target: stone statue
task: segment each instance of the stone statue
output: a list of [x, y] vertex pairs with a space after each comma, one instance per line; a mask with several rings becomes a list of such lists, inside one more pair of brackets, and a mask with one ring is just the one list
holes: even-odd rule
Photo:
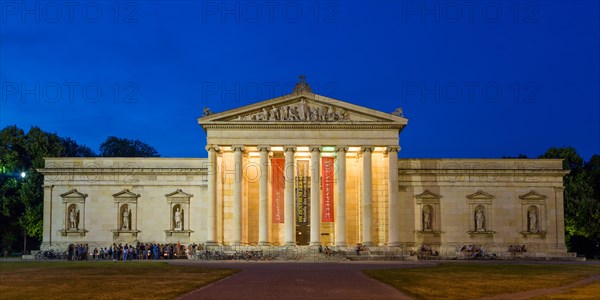
[[401, 107], [397, 107], [395, 111], [391, 113], [392, 115], [400, 117], [403, 117], [403, 109]]
[[79, 211], [78, 211], [76, 206], [75, 206], [70, 210], [69, 215], [70, 229], [73, 229], [78, 230], [78, 223]]
[[175, 230], [182, 230], [182, 216], [180, 208], [178, 207], [174, 214]]
[[128, 209], [124, 209], [122, 217], [123, 217], [122, 224], [122, 229], [125, 230], [130, 230], [130, 224], [129, 220], [130, 212]]
[[476, 210], [475, 215], [476, 227], [476, 231], [481, 231], [479, 232], [486, 231], [485, 226], [485, 216], [484, 209], [480, 207]]
[[274, 106], [272, 106], [272, 108], [270, 112], [269, 120], [278, 120], [280, 119], [279, 114], [279, 110]]
[[425, 207], [425, 208], [423, 211], [423, 230], [426, 231], [430, 231], [432, 230], [431, 225], [431, 213], [429, 207]]
[[205, 107], [204, 106], [203, 111], [202, 117], [205, 117], [210, 115], [214, 113], [209, 109], [211, 108]]
[[259, 111], [248, 115], [238, 115], [235, 120], [240, 121], [250, 120], [253, 121], [293, 121], [297, 122], [316, 121], [327, 122], [344, 121], [348, 121], [350, 120], [348, 112], [341, 108], [333, 108], [332, 106], [316, 105], [312, 106], [304, 101], [296, 104], [285, 105], [278, 107], [273, 105], [271, 109], [263, 108]]
[[528, 226], [528, 231], [532, 233], [537, 233], [538, 231], [538, 220], [537, 211], [534, 209], [530, 209], [528, 212], [528, 216], [529, 222], [528, 221], [529, 228]]

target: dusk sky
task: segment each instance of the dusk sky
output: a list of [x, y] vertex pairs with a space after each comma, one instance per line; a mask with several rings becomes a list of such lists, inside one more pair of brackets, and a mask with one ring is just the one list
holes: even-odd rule
[[204, 106], [219, 112], [290, 93], [299, 75], [305, 75], [315, 93], [385, 112], [401, 107], [409, 123], [400, 136], [401, 158], [494, 158], [524, 154], [534, 158], [552, 146], [574, 146], [586, 160], [600, 152], [600, 6], [598, 1], [507, 1], [485, 2], [459, 1], [299, 1], [273, 2], [251, 1], [49, 1], [2, 1], [0, 8], [0, 128], [14, 124], [26, 130], [33, 126], [71, 138], [97, 152], [100, 143], [110, 136], [139, 139], [153, 146], [165, 157], [206, 157], [206, 136], [197, 122]]

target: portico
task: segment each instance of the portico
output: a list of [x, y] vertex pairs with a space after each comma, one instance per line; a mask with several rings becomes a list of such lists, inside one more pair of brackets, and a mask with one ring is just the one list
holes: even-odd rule
[[359, 243], [366, 245], [398, 245], [399, 219], [398, 209], [389, 210], [398, 206], [397, 165], [399, 134], [407, 123], [405, 118], [372, 110], [314, 94], [306, 83], [301, 80], [292, 94], [221, 113], [204, 116], [197, 121], [207, 132], [208, 170], [208, 182], [207, 243], [239, 245], [315, 245], [326, 244], [340, 246]]

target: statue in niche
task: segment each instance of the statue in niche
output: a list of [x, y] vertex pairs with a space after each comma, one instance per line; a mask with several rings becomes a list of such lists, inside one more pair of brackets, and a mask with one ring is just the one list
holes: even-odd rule
[[485, 215], [484, 208], [482, 207], [478, 207], [475, 213], [476, 231], [482, 232], [486, 231], [485, 226]]
[[426, 231], [431, 231], [432, 229], [431, 223], [432, 225], [431, 218], [431, 211], [429, 206], [426, 206], [423, 210], [423, 230]]
[[71, 209], [69, 213], [69, 225], [70, 229], [78, 230], [79, 216], [79, 210], [76, 209], [78, 208], [74, 205]]
[[130, 218], [129, 220], [130, 214], [130, 210], [126, 208], [125, 209], [123, 212], [122, 219], [122, 230], [130, 230]]
[[182, 230], [182, 214], [180, 208], [178, 207], [174, 214], [175, 230]]
[[538, 231], [538, 218], [537, 211], [535, 208], [531, 208], [528, 212], [528, 231], [532, 233], [537, 233]]

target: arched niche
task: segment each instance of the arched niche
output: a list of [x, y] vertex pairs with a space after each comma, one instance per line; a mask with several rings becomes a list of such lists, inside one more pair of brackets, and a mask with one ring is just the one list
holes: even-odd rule
[[139, 232], [140, 232], [137, 227], [137, 213], [139, 194], [132, 193], [129, 189], [125, 189], [113, 195], [116, 215], [115, 220], [116, 229], [111, 230], [115, 239], [119, 239], [125, 242], [132, 242]]
[[179, 240], [183, 239], [187, 240], [192, 232], [190, 229], [190, 201], [193, 195], [185, 192], [178, 188], [176, 191], [165, 195], [169, 208], [168, 212], [166, 214], [169, 219], [169, 228], [165, 231], [167, 238], [173, 237]]
[[84, 236], [88, 232], [85, 228], [85, 206], [88, 195], [80, 192], [75, 189], [73, 189], [68, 192], [61, 194], [63, 206], [63, 227], [60, 231], [61, 235], [65, 236], [72, 235], [79, 235]]
[[475, 193], [466, 196], [469, 207], [469, 227], [468, 232], [473, 238], [480, 235], [492, 237], [495, 232], [493, 229], [494, 224], [493, 219], [494, 216], [492, 202], [494, 196], [478, 189]]
[[521, 204], [521, 211], [522, 227], [520, 233], [526, 238], [545, 238], [546, 234], [546, 202], [547, 196], [539, 193], [533, 190], [532, 190], [527, 193], [519, 196]]

